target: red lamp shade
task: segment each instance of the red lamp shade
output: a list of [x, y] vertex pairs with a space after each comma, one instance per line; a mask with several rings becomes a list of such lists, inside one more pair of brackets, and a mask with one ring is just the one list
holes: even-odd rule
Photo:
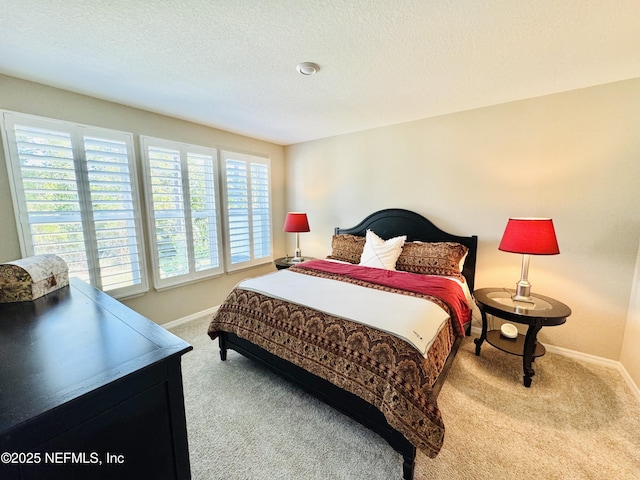
[[556, 237], [552, 219], [548, 218], [509, 218], [506, 228], [499, 246], [499, 250], [507, 252], [516, 253], [538, 255], [550, 255], [559, 254], [559, 248]]
[[291, 212], [287, 214], [283, 229], [284, 232], [296, 233], [299, 232], [309, 232], [310, 230], [308, 221], [306, 213]]

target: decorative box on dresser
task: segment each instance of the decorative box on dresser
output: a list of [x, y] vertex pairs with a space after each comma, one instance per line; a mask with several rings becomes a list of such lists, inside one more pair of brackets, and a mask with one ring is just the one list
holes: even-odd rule
[[71, 279], [71, 285], [33, 301], [0, 304], [0, 473], [0, 478], [5, 479], [189, 479], [190, 471], [180, 357], [193, 348], [189, 344], [100, 291], [77, 279]]

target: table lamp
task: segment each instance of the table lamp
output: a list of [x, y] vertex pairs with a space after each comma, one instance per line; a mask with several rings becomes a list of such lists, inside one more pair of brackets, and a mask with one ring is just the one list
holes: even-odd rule
[[286, 217], [283, 229], [284, 232], [292, 233], [296, 233], [296, 246], [294, 256], [291, 261], [294, 262], [302, 262], [302, 257], [299, 245], [299, 232], [309, 232], [310, 230], [306, 213], [296, 212], [289, 212]]
[[499, 246], [499, 250], [507, 252], [523, 254], [521, 274], [521, 278], [517, 285], [516, 293], [511, 297], [515, 301], [534, 303], [533, 299], [530, 295], [531, 285], [528, 281], [529, 255], [553, 255], [560, 254], [552, 219], [548, 218], [509, 218], [506, 228]]

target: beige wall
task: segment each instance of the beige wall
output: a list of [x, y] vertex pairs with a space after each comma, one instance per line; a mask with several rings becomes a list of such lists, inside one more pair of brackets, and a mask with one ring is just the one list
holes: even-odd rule
[[[96, 126], [132, 132], [136, 141], [136, 155], [139, 151], [138, 135], [147, 135], [211, 147], [221, 147], [269, 156], [272, 163], [272, 174], [274, 226], [283, 224], [285, 211], [284, 156], [283, 147], [219, 130], [57, 89], [0, 75], [0, 108]], [[270, 265], [158, 292], [152, 289], [140, 297], [122, 300], [125, 304], [158, 323], [162, 323], [184, 317], [219, 304], [238, 281], [243, 277], [273, 270]], [[0, 262], [13, 260], [21, 257], [8, 179], [4, 150], [0, 149], [0, 247]], [[274, 228], [274, 240], [276, 256], [284, 254], [284, 235], [279, 228]], [[137, 175], [142, 179], [142, 172], [140, 168]]]
[[636, 260], [635, 275], [632, 287], [630, 304], [620, 360], [631, 377], [635, 381], [636, 385], [640, 386], [640, 349], [638, 346], [640, 343], [640, 249]]
[[[538, 336], [543, 342], [615, 360], [620, 358], [640, 233], [640, 78], [622, 82], [490, 107], [294, 145], [286, 148], [289, 182], [288, 207], [308, 212], [311, 232], [300, 237], [304, 254], [319, 256], [328, 254], [333, 226], [349, 227], [377, 209], [392, 207], [408, 208], [427, 216], [442, 228], [456, 234], [478, 234], [480, 243], [476, 287], [514, 286], [520, 275], [521, 256], [498, 251], [497, 247], [509, 216], [548, 216], [554, 219], [561, 255], [531, 258], [529, 278], [533, 291], [554, 297], [568, 304], [574, 312], [565, 325], [543, 329]], [[627, 345], [640, 343], [638, 328], [627, 330]]]
[[[542, 342], [622, 361], [636, 383], [640, 385], [640, 306], [638, 280], [633, 283], [640, 232], [638, 181], [640, 177], [640, 79], [491, 107], [295, 145], [288, 148], [156, 114], [0, 75], [0, 108], [133, 132], [176, 140], [197, 144], [243, 150], [270, 156], [272, 163], [275, 256], [279, 256], [292, 249], [293, 236], [285, 237], [280, 228], [287, 210], [307, 210], [312, 232], [300, 235], [304, 255], [326, 256], [334, 226], [348, 227], [379, 208], [398, 207], [413, 209], [430, 218], [443, 229], [459, 234], [477, 234], [480, 239], [477, 286], [513, 286], [519, 277], [520, 257], [496, 250], [508, 216], [552, 216], [562, 252], [559, 256], [532, 258], [529, 277], [534, 291], [558, 298], [573, 307], [573, 314], [564, 326], [544, 329], [540, 335]], [[160, 324], [218, 305], [235, 283], [244, 277], [272, 270], [271, 265], [160, 292], [151, 292], [123, 302]], [[0, 262], [19, 258], [20, 252], [4, 157], [0, 159]]]

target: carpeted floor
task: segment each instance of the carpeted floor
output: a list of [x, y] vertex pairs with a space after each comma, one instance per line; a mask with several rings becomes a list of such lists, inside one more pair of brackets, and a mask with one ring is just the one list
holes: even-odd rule
[[[445, 445], [434, 460], [418, 452], [414, 479], [512, 479], [516, 478], [637, 480], [640, 476], [640, 405], [617, 371], [550, 353], [535, 362], [536, 373], [530, 390], [522, 386], [521, 358], [503, 353], [485, 344], [480, 357], [475, 356], [473, 343], [467, 338], [458, 354], [438, 401], [446, 427]], [[375, 480], [401, 479], [401, 457], [379, 437], [351, 420], [238, 354], [230, 351], [227, 362], [220, 362], [217, 343], [206, 336], [207, 317], [175, 328], [172, 332], [194, 345], [194, 350], [183, 357], [183, 374], [192, 474], [194, 480], [314, 479]]]

